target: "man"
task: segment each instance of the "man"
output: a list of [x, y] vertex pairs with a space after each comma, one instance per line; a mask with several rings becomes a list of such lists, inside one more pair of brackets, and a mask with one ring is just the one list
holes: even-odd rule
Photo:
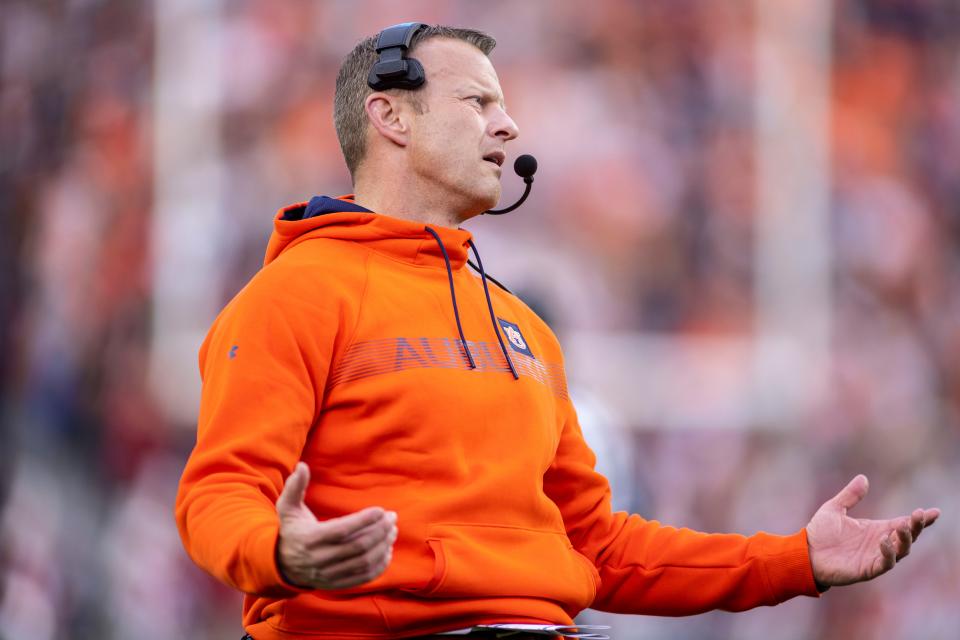
[[488, 56], [494, 39], [472, 30], [417, 26], [406, 56], [420, 61], [426, 80], [419, 88], [370, 90], [367, 77], [378, 58], [373, 37], [361, 42], [345, 60], [337, 80], [334, 121], [355, 188], [354, 197], [320, 198], [280, 210], [263, 268], [220, 314], [200, 352], [203, 392], [197, 442], [181, 480], [175, 513], [185, 547], [200, 566], [244, 594], [244, 627], [255, 640], [307, 637], [414, 637], [490, 623], [568, 624], [585, 608], [681, 616], [713, 609], [741, 610], [874, 577], [890, 569], [940, 513], [934, 508], [886, 521], [853, 520], [845, 514], [868, 490], [861, 475], [817, 511], [806, 527], [792, 536], [702, 534], [611, 511], [608, 486], [582, 437], [566, 388], [561, 351], [550, 329], [516, 298], [465, 268], [472, 237], [458, 225], [496, 205], [506, 144], [518, 136]]

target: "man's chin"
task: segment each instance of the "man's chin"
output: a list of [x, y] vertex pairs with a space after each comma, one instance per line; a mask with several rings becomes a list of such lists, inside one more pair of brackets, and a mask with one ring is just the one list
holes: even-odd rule
[[500, 190], [497, 188], [496, 192], [491, 191], [484, 194], [476, 194], [466, 203], [461, 212], [461, 220], [466, 220], [481, 214], [495, 207], [500, 199]]

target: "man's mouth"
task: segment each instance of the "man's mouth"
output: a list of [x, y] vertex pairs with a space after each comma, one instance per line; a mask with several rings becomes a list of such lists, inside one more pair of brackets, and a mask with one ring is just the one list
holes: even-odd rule
[[499, 167], [501, 167], [505, 161], [505, 153], [501, 151], [497, 151], [486, 155], [482, 158], [486, 161], [491, 162], [495, 164]]

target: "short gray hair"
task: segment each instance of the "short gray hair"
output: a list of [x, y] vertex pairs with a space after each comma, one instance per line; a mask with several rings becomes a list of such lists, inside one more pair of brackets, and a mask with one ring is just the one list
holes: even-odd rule
[[[366, 153], [366, 133], [368, 125], [364, 104], [366, 97], [373, 91], [367, 83], [368, 74], [379, 57], [375, 50], [379, 34], [361, 40], [344, 60], [337, 75], [334, 102], [334, 124], [347, 167], [353, 178]], [[495, 48], [496, 40], [487, 34], [477, 30], [438, 25], [428, 26], [420, 30], [412, 39], [408, 54], [412, 54], [418, 44], [426, 40], [437, 37], [461, 40], [473, 45], [487, 56]], [[422, 104], [417, 98], [417, 90], [391, 89], [387, 92], [402, 96], [410, 102], [418, 112], [422, 112]]]

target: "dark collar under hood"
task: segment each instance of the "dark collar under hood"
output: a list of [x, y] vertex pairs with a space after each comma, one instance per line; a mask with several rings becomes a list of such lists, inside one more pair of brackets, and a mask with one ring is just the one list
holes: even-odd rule
[[297, 205], [284, 209], [281, 219], [291, 221], [306, 219], [330, 213], [345, 212], [356, 212], [373, 213], [369, 210], [350, 200], [325, 196], [315, 196], [305, 205]]

